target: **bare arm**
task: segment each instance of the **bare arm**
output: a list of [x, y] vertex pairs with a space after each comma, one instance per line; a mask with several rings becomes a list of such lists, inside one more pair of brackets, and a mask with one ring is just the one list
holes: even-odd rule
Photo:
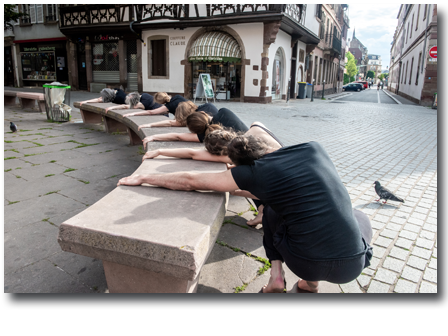
[[102, 97], [98, 97], [100, 98], [96, 98], [80, 102], [80, 106], [82, 106], [82, 104], [87, 103], [102, 103]]
[[146, 137], [143, 140], [143, 144], [145, 147], [147, 143], [151, 141], [178, 141], [195, 142], [199, 142], [199, 140], [196, 134], [192, 133], [169, 133], [165, 134], [158, 134]]
[[162, 106], [158, 108], [157, 109], [145, 111], [150, 113], [147, 113], [151, 115], [165, 114], [170, 111], [168, 109], [166, 106]]
[[188, 148], [181, 148], [179, 149], [158, 149], [153, 151], [149, 151], [143, 156], [142, 161], [146, 159], [151, 159], [156, 157], [160, 155], [170, 157], [189, 159], [204, 161], [219, 162], [227, 163], [231, 161], [227, 156], [223, 156], [213, 155], [204, 149], [197, 149], [199, 150]]
[[144, 183], [156, 186], [158, 186], [173, 190], [182, 190], [186, 191], [201, 190], [213, 190], [223, 192], [232, 191], [239, 188], [236, 184], [230, 171], [226, 171], [221, 173], [198, 173], [194, 174], [190, 173], [176, 173], [166, 174], [144, 175], [134, 175], [120, 179], [117, 185], [130, 185], [134, 186], [143, 184]]
[[109, 110], [129, 109], [131, 107], [128, 105], [117, 105], [115, 106], [109, 107], [105, 109], [106, 114]]
[[239, 196], [254, 199], [258, 200], [259, 199], [248, 191], [244, 190], [236, 190], [229, 193], [235, 196]]
[[177, 120], [165, 120], [163, 121], [156, 122], [154, 123], [144, 124], [138, 127], [138, 130], [142, 129], [140, 128], [158, 127], [179, 127], [183, 126], [179, 124]]

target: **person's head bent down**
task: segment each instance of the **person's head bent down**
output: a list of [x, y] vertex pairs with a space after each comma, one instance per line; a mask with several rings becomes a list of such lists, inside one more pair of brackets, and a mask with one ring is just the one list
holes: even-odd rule
[[219, 129], [209, 133], [205, 136], [204, 141], [205, 148], [210, 154], [215, 155], [223, 156], [228, 155], [228, 149], [227, 147], [231, 140], [235, 138], [238, 134], [231, 130]]
[[169, 95], [165, 92], [157, 92], [154, 96], [155, 103], [156, 102], [160, 104], [165, 104], [171, 101], [171, 96]]
[[211, 124], [210, 117], [209, 115], [202, 111], [191, 113], [186, 119], [187, 126], [190, 132], [197, 134], [204, 134], [206, 135], [216, 130], [223, 129], [221, 125], [215, 124]]
[[264, 141], [257, 137], [250, 135], [236, 135], [230, 142], [228, 146], [228, 155], [230, 159], [236, 166], [245, 165], [253, 165], [255, 160], [259, 159], [269, 152], [270, 148]]
[[103, 103], [109, 103], [114, 101], [116, 94], [115, 90], [107, 88], [104, 88], [100, 93], [100, 95], [102, 99]]
[[180, 102], [176, 109], [175, 118], [176, 121], [182, 126], [186, 126], [187, 124], [187, 117], [193, 113], [197, 111], [198, 107], [196, 104], [191, 101]]
[[130, 105], [130, 109], [138, 108], [137, 107], [137, 106], [140, 102], [140, 94], [137, 92], [131, 92], [133, 93], [129, 93], [126, 97], [125, 103], [129, 105]]

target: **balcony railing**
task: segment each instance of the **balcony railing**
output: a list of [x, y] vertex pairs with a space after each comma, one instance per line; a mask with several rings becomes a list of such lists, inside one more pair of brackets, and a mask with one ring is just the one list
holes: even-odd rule
[[326, 41], [331, 42], [330, 46], [331, 47], [326, 50], [329, 50], [336, 54], [341, 55], [342, 47], [342, 42], [340, 38], [333, 34], [326, 34]]
[[230, 17], [234, 18], [247, 16], [257, 14], [283, 14], [299, 25], [304, 25], [306, 9], [306, 5], [303, 4], [299, 5], [288, 4], [284, 5], [278, 4], [273, 5], [267, 4], [211, 4], [207, 5], [203, 4], [164, 4], [156, 5], [152, 4], [134, 5], [60, 5], [59, 9], [60, 17], [60, 28], [78, 25], [107, 24], [132, 21], [141, 22], [160, 20], [191, 21], [199, 19], [204, 19], [224, 17]]

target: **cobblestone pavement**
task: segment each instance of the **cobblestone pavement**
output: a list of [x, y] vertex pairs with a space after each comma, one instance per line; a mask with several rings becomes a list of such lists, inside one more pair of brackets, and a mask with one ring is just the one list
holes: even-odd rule
[[[326, 291], [349, 293], [437, 293], [437, 111], [418, 106], [350, 103], [319, 99], [312, 102], [305, 100], [272, 103], [266, 105], [223, 102], [216, 102], [216, 106], [229, 108], [248, 124], [258, 120], [264, 123], [287, 145], [314, 140], [319, 141], [328, 152], [350, 194], [354, 207], [369, 215], [374, 229], [374, 257], [371, 265], [354, 281], [336, 288], [329, 286]], [[107, 288], [100, 261], [60, 251], [56, 241], [57, 226], [111, 191], [120, 177], [130, 174], [139, 166], [141, 157], [140, 148], [127, 146], [127, 136], [104, 134], [101, 126], [90, 126], [75, 122], [60, 125], [47, 123], [43, 114], [26, 112], [16, 108], [5, 108], [4, 124], [5, 140], [5, 292], [105, 292]], [[198, 291], [203, 293], [224, 292], [254, 293], [267, 282], [269, 271], [262, 274], [264, 253], [262, 245], [262, 230], [247, 228], [244, 222], [254, 216], [246, 199], [231, 197], [225, 221], [216, 244], [201, 274]], [[405, 204], [390, 202], [384, 204], [375, 202], [376, 195], [372, 184], [376, 179], [405, 200]], [[21, 132], [14, 134], [9, 132], [9, 120], [17, 123]], [[297, 278], [287, 270], [288, 290]], [[74, 110], [72, 121], [80, 121], [79, 111]], [[93, 98], [95, 94], [85, 94], [85, 99]]]

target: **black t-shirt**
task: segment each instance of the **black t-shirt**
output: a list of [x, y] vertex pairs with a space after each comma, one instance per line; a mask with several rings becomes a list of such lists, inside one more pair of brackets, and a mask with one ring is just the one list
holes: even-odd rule
[[354, 216], [350, 197], [337, 172], [329, 156], [320, 144], [316, 142], [310, 142], [281, 148], [274, 152], [267, 154], [255, 161], [254, 165], [243, 165], [231, 169], [232, 176], [240, 189], [249, 191], [264, 203], [269, 205], [272, 209], [284, 219], [287, 233], [286, 238], [292, 252], [301, 257], [314, 260], [323, 260], [355, 257], [362, 255], [368, 245], [363, 241], [358, 224]]
[[153, 110], [162, 106], [164, 106], [155, 102], [154, 103], [154, 99], [152, 95], [146, 93], [142, 93], [141, 98], [140, 96], [140, 101], [144, 106], [146, 111], [147, 110]]
[[[237, 132], [241, 131], [246, 133], [249, 129], [233, 112], [226, 108], [221, 108], [218, 112], [213, 118], [211, 122], [213, 124], [220, 124], [226, 128], [231, 128]], [[205, 137], [205, 133], [200, 133], [202, 134], [197, 134], [199, 141], [203, 142]]]
[[218, 110], [215, 105], [214, 105], [211, 103], [205, 103], [207, 104], [200, 105], [197, 110], [197, 111], [201, 111], [205, 112], [209, 115], [213, 117], [217, 115], [219, 111]]
[[115, 88], [116, 92], [114, 100], [113, 99], [112, 103], [119, 104], [125, 104], [126, 97], [126, 93], [122, 90], [118, 88]]
[[179, 103], [186, 101], [188, 100], [179, 95], [175, 95], [175, 96], [171, 98], [170, 102], [169, 102], [164, 105], [168, 108], [169, 112], [173, 114], [174, 116], [177, 107]]

